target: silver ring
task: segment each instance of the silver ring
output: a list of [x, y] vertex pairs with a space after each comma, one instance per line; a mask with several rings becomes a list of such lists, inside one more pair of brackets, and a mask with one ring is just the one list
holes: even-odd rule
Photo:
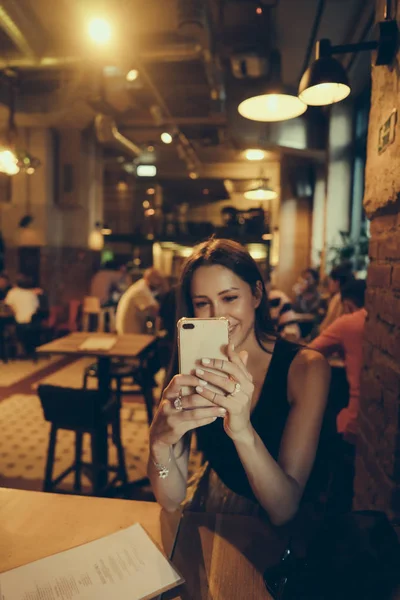
[[173, 403], [175, 410], [180, 411], [184, 410], [183, 409], [182, 398], [182, 391], [180, 390], [178, 397], [175, 399]]
[[235, 384], [235, 388], [233, 392], [232, 391], [230, 395], [232, 396], [240, 392], [241, 388], [241, 386], [237, 381]]

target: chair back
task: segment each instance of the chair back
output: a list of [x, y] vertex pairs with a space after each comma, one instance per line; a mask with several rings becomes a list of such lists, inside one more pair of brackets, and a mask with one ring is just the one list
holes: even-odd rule
[[100, 393], [96, 390], [88, 390], [49, 385], [40, 385], [38, 388], [38, 393], [42, 406], [45, 419], [50, 422], [61, 428], [73, 429], [80, 428], [92, 429], [106, 419], [109, 414], [111, 409], [117, 407], [115, 401], [104, 404], [104, 400]]

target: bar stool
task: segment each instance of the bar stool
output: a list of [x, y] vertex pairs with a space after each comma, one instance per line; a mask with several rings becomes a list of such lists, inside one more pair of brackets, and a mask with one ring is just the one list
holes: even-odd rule
[[100, 298], [90, 296], [86, 296], [83, 300], [82, 315], [82, 331], [91, 331], [91, 322], [93, 317], [97, 318], [96, 319], [96, 331], [104, 331], [104, 324], [102, 328]]
[[[44, 413], [45, 419], [51, 423], [51, 427], [45, 472], [43, 491], [56, 491], [56, 487], [69, 473], [74, 472], [75, 476], [74, 485], [74, 492], [81, 493], [81, 475], [82, 467], [88, 469], [92, 477], [93, 495], [107, 495], [111, 488], [119, 481], [126, 487], [128, 481], [125, 462], [124, 450], [121, 439], [120, 413], [118, 400], [112, 399], [104, 404], [102, 395], [96, 390], [84, 390], [48, 385], [39, 385], [38, 392]], [[57, 433], [60, 428], [75, 432], [75, 461], [57, 477], [53, 480], [53, 471]], [[112, 425], [112, 440], [117, 450], [118, 466], [108, 466], [108, 425]], [[84, 432], [91, 436], [92, 462], [88, 463], [82, 461], [82, 445]], [[115, 472], [115, 476], [109, 483], [108, 478], [108, 472]]]

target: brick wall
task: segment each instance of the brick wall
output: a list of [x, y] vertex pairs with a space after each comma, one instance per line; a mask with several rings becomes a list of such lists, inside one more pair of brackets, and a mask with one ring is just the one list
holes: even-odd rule
[[[400, 517], [400, 254], [400, 132], [398, 123], [394, 142], [382, 153], [378, 154], [378, 141], [379, 129], [396, 107], [400, 113], [400, 98], [396, 92], [400, 83], [400, 53], [393, 68], [373, 67], [372, 76], [373, 83], [369, 125], [364, 206], [371, 223], [370, 264], [368, 272], [366, 306], [368, 313], [364, 344], [364, 361], [361, 384], [361, 400], [357, 449], [354, 508], [384, 509], [390, 516]], [[377, 7], [378, 20], [383, 18], [383, 3], [378, 0]]]

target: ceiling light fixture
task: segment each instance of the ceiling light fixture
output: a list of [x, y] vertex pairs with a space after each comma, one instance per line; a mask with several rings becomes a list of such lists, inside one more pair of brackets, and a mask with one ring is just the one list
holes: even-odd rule
[[195, 171], [191, 171], [189, 174], [190, 179], [195, 180], [199, 178], [199, 176], [197, 172]]
[[245, 158], [249, 161], [259, 161], [264, 159], [265, 157], [265, 153], [263, 150], [259, 149], [247, 149], [245, 152]]
[[298, 91], [300, 99], [307, 104], [313, 106], [320, 106], [333, 104], [344, 99], [350, 94], [351, 90], [345, 69], [339, 61], [332, 57], [332, 55], [376, 50], [375, 66], [389, 65], [394, 61], [399, 45], [399, 33], [397, 22], [389, 18], [389, 2], [386, 2], [385, 19], [376, 25], [379, 33], [377, 41], [370, 41], [344, 45], [332, 46], [330, 40], [324, 38], [316, 43], [316, 59], [302, 76]]
[[139, 76], [139, 71], [136, 69], [132, 69], [127, 73], [126, 78], [126, 80], [129, 82], [133, 82], [137, 80]]
[[162, 142], [167, 145], [172, 143], [173, 139], [173, 136], [168, 132], [163, 132], [160, 137]]
[[106, 19], [100, 18], [93, 18], [89, 23], [88, 30], [91, 40], [100, 45], [106, 44], [110, 41], [111, 37], [111, 27], [109, 23]]
[[157, 173], [157, 169], [155, 165], [141, 164], [142, 165], [137, 165], [136, 171], [136, 175], [139, 177], [155, 177]]
[[244, 197], [249, 200], [262, 201], [274, 200], [278, 195], [276, 191], [269, 187], [268, 183], [270, 179], [266, 179], [261, 175], [260, 180], [256, 186], [248, 190], [244, 193]]
[[268, 81], [261, 78], [257, 79], [256, 86], [257, 90], [252, 96], [247, 98], [240, 103], [238, 107], [238, 112], [244, 117], [251, 120], [263, 122], [274, 122], [288, 120], [299, 116], [306, 111], [307, 105], [296, 95], [292, 91], [289, 87], [283, 84], [281, 73], [281, 57], [279, 51], [276, 50], [271, 52], [271, 66]]

